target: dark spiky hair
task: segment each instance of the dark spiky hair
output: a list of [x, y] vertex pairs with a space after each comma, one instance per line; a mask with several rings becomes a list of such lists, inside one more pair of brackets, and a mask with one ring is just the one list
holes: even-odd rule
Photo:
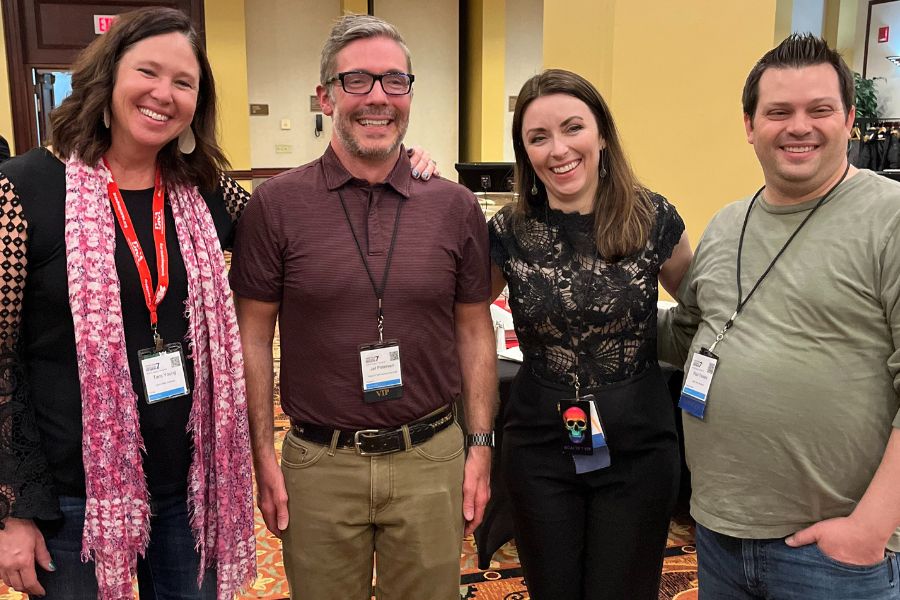
[[756, 111], [759, 95], [759, 82], [763, 73], [770, 68], [780, 69], [797, 68], [827, 64], [831, 65], [837, 73], [841, 97], [845, 113], [855, 104], [855, 88], [853, 75], [840, 54], [829, 47], [825, 40], [809, 33], [793, 33], [776, 47], [765, 54], [755, 65], [747, 77], [743, 90], [742, 97], [743, 112], [752, 119]]

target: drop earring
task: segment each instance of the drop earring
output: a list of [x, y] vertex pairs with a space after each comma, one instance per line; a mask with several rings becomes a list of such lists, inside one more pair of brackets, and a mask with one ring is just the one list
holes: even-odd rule
[[178, 137], [177, 145], [180, 152], [184, 154], [190, 154], [195, 150], [196, 144], [196, 139], [191, 127], [189, 125]]
[[102, 116], [102, 121], [105, 128], [109, 129], [110, 127], [110, 115], [109, 110], [108, 108], [104, 108]]
[[532, 185], [530, 189], [530, 192], [532, 196], [537, 196], [538, 194], [538, 189], [536, 183], [536, 176], [533, 171], [532, 175], [533, 181], [532, 180]]
[[608, 173], [606, 166], [606, 162], [607, 162], [606, 158], [607, 154], [604, 150], [601, 150], [601, 155], [599, 175], [600, 178], [604, 178]]

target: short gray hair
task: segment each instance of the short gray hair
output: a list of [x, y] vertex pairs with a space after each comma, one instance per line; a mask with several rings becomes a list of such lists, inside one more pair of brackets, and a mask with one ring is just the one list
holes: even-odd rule
[[323, 47], [320, 65], [320, 83], [324, 86], [328, 80], [335, 75], [337, 54], [350, 43], [357, 40], [378, 37], [384, 37], [394, 41], [398, 44], [405, 54], [407, 63], [407, 71], [411, 71], [411, 59], [409, 50], [397, 28], [388, 22], [370, 15], [351, 14], [340, 17], [333, 27]]

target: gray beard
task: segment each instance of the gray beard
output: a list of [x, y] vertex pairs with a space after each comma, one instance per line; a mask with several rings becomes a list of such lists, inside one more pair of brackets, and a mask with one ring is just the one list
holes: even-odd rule
[[359, 145], [353, 136], [346, 135], [342, 128], [338, 126], [335, 129], [337, 136], [346, 150], [351, 154], [359, 158], [367, 160], [385, 160], [391, 157], [399, 147], [402, 142], [405, 132], [401, 132], [394, 144], [387, 148], [365, 148]]
[[385, 149], [379, 148], [365, 148], [361, 146], [353, 136], [346, 132], [343, 127], [343, 117], [340, 114], [333, 122], [334, 131], [344, 147], [349, 153], [364, 160], [376, 161], [389, 159], [394, 155], [405, 137], [408, 127], [408, 121], [402, 124], [398, 129], [399, 134], [396, 141], [389, 147]]

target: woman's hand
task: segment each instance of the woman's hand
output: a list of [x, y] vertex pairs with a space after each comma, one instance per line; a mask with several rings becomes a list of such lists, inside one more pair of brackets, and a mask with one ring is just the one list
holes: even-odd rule
[[0, 531], [0, 579], [16, 591], [42, 597], [46, 592], [37, 579], [35, 564], [39, 564], [46, 572], [56, 570], [45, 544], [43, 535], [31, 519], [19, 519], [10, 517], [6, 520], [4, 529]]
[[427, 181], [432, 175], [436, 176], [440, 176], [440, 172], [436, 164], [428, 151], [419, 146], [411, 146], [407, 151], [412, 167], [412, 177]]

